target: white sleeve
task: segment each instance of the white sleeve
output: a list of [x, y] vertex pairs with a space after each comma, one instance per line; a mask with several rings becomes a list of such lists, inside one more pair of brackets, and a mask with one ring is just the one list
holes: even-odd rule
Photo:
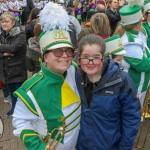
[[18, 1], [20, 6], [22, 7], [26, 7], [27, 5], [27, 1], [25, 0], [20, 0], [22, 1]]
[[139, 43], [129, 42], [126, 44], [124, 44], [124, 49], [126, 50], [126, 54], [123, 56], [128, 57], [139, 59], [142, 59], [143, 57], [144, 52], [143, 47], [143, 45]]
[[13, 6], [11, 2], [8, 2], [8, 6], [10, 10], [13, 10]]
[[147, 43], [147, 39], [146, 35], [142, 32], [140, 30], [139, 35], [139, 37], [146, 43]]
[[9, 10], [6, 4], [2, 3], [2, 7], [1, 8], [3, 12], [5, 12]]
[[31, 122], [37, 120], [38, 120], [38, 116], [34, 115], [20, 99], [18, 97], [18, 101], [17, 101], [13, 115], [13, 118], [12, 123], [15, 128], [15, 130], [13, 132], [15, 136], [20, 136], [21, 131], [24, 129], [30, 129], [34, 130], [32, 125]]

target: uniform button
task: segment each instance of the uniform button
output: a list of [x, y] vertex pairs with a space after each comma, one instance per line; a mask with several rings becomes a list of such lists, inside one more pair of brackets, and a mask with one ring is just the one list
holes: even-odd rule
[[8, 74], [9, 74], [9, 73], [8, 72]]

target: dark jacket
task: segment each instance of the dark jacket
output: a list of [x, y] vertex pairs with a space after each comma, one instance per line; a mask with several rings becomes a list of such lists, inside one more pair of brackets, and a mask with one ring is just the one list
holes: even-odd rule
[[106, 11], [106, 15], [108, 16], [111, 28], [111, 36], [113, 34], [116, 28], [118, 23], [121, 19], [120, 15], [118, 11], [114, 12], [110, 9]]
[[[3, 28], [0, 28], [0, 79], [1, 79], [3, 83], [12, 83], [21, 82], [27, 79], [27, 72], [25, 66], [26, 47], [26, 39], [25, 34], [21, 29], [20, 27], [14, 27], [6, 36], [6, 32], [1, 29]], [[5, 53], [13, 54], [13, 56], [4, 56], [4, 52]]]
[[30, 38], [28, 41], [28, 46], [26, 58], [26, 66], [27, 70], [34, 73], [39, 71], [40, 69], [40, 59], [42, 59], [42, 55], [40, 49], [39, 43], [34, 39], [36, 38]]
[[26, 25], [25, 30], [26, 36], [26, 40], [27, 42], [29, 38], [34, 37], [34, 29], [35, 21], [37, 20], [33, 20], [31, 21]]
[[86, 76], [79, 71], [77, 72], [76, 77], [76, 82], [77, 86], [81, 99], [82, 104], [81, 121], [81, 127], [78, 139], [77, 150], [131, 150], [133, 146], [135, 137], [138, 131], [139, 124], [141, 119], [140, 114], [140, 103], [136, 96], [135, 86], [134, 86], [133, 82], [127, 73], [123, 72], [119, 65], [115, 63], [111, 60], [112, 61], [108, 61], [108, 68], [102, 77], [93, 91], [90, 106], [88, 105], [87, 100], [87, 96], [84, 91], [87, 84], [85, 81]]

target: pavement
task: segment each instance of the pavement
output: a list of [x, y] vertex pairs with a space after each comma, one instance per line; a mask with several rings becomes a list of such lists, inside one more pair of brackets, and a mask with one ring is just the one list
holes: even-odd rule
[[[18, 137], [15, 137], [13, 134], [13, 129], [14, 129], [12, 125], [12, 117], [7, 117], [5, 116], [6, 112], [8, 112], [11, 107], [11, 105], [7, 103], [6, 103], [3, 101], [4, 97], [3, 98], [2, 90], [0, 90], [0, 115], [3, 121], [4, 125], [4, 132], [2, 138], [0, 140], [0, 150], [25, 150], [25, 148], [24, 146]], [[145, 136], [148, 130], [148, 126], [149, 127], [149, 131], [147, 135], [148, 135], [145, 145], [143, 149], [144, 150], [150, 150], [150, 119], [147, 119], [143, 124], [143, 129], [142, 127], [140, 139], [139, 146], [142, 146], [144, 142]], [[136, 140], [135, 144], [137, 142], [138, 136], [137, 134]], [[141, 149], [135, 148], [132, 150], [139, 150]], [[141, 132], [139, 130], [139, 132], [138, 134]]]
[[4, 97], [3, 98], [2, 90], [0, 90], [0, 115], [3, 121], [4, 127], [4, 132], [1, 139], [0, 140], [0, 150], [25, 150], [25, 149], [20, 139], [19, 138], [14, 136], [13, 133], [13, 129], [14, 129], [12, 125], [12, 117], [6, 117], [5, 115], [9, 110], [11, 107], [11, 105], [7, 103], [6, 103], [3, 101]]

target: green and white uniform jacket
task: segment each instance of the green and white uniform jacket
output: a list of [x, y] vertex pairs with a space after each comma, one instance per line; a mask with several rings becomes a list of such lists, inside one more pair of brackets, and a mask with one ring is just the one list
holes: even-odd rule
[[[65, 74], [65, 77], [59, 75], [53, 72], [46, 68], [43, 63], [41, 66], [41, 72], [35, 74], [32, 78], [28, 80], [16, 91], [14, 93], [18, 98], [18, 99], [13, 116], [13, 125], [16, 129], [14, 131], [14, 136], [19, 136], [25, 145], [28, 150], [43, 150], [46, 148], [46, 144], [40, 139], [48, 133], [52, 133], [51, 139], [57, 138], [57, 133], [64, 133], [58, 136], [57, 140], [58, 142], [61, 137], [61, 141], [56, 150], [74, 150], [78, 136], [80, 126], [79, 126], [81, 110], [80, 109], [80, 100], [78, 92], [75, 81], [75, 65], [71, 65]], [[64, 132], [59, 132], [60, 130]]]
[[126, 50], [126, 54], [124, 56], [123, 64], [122, 64], [124, 68], [124, 71], [128, 72], [129, 74], [132, 78], [137, 90], [138, 96], [140, 100], [141, 104], [142, 107], [143, 105], [143, 100], [144, 102], [146, 92], [149, 84], [150, 78], [150, 52], [148, 48], [146, 43], [142, 40], [137, 31], [126, 31], [121, 38], [125, 49]]
[[144, 38], [146, 37], [146, 42], [149, 49], [150, 47], [150, 24], [146, 21], [142, 23], [142, 30], [141, 28], [142, 33], [146, 36], [141, 38], [145, 39]]

